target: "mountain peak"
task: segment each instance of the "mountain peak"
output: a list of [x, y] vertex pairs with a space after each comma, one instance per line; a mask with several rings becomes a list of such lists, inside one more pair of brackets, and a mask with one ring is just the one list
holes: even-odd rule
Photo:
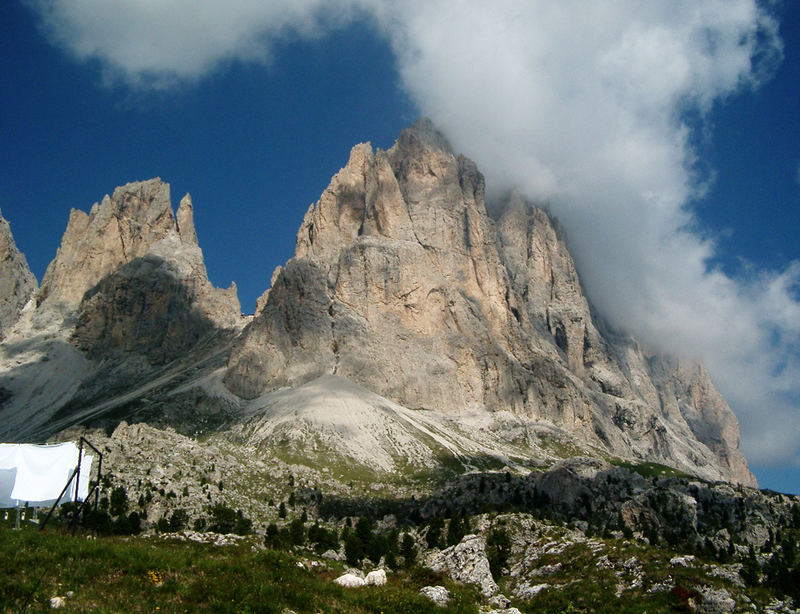
[[434, 124], [430, 119], [423, 117], [416, 120], [410, 127], [403, 130], [399, 134], [393, 149], [401, 151], [406, 155], [418, 155], [419, 148], [425, 148], [453, 154], [453, 150], [445, 136]]
[[4, 339], [7, 329], [14, 325], [19, 318], [22, 310], [37, 290], [36, 280], [29, 268], [25, 257], [18, 249], [13, 238], [10, 225], [0, 212], [0, 340]]
[[296, 254], [279, 272], [256, 317], [233, 348], [224, 382], [233, 393], [249, 399], [285, 386], [300, 386], [326, 373], [340, 376], [405, 407], [434, 409], [449, 415], [509, 411], [525, 420], [544, 421], [570, 433], [583, 444], [616, 455], [670, 464], [705, 477], [754, 483], [738, 448], [738, 428], [731, 410], [719, 400], [709, 382], [693, 386], [698, 406], [712, 407], [714, 411], [681, 410], [679, 400], [692, 383], [688, 373], [668, 366], [655, 370], [634, 341], [598, 329], [561, 229], [546, 213], [516, 197], [494, 221], [487, 215], [482, 174], [469, 159], [456, 155], [430, 121], [422, 119], [401, 133], [389, 152], [375, 151], [366, 143], [353, 148], [348, 162], [306, 215], [298, 235]]

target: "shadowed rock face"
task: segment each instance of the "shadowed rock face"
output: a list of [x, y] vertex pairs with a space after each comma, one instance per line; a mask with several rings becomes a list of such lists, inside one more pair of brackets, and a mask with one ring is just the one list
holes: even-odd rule
[[[56, 257], [48, 268], [35, 301], [23, 313], [0, 347], [0, 390], [6, 391], [0, 406], [0, 434], [10, 440], [38, 438], [77, 421], [97, 417], [119, 405], [125, 407], [147, 393], [153, 399], [152, 382], [162, 382], [165, 388], [184, 371], [196, 373], [217, 368], [217, 356], [226, 352], [230, 339], [242, 325], [235, 284], [226, 290], [214, 288], [209, 281], [194, 227], [192, 203], [188, 193], [181, 201], [176, 215], [172, 212], [168, 184], [154, 179], [122, 186], [93, 206], [89, 214], [73, 210]], [[158, 393], [168, 397], [168, 390]]]
[[123, 288], [128, 288], [134, 295], [160, 290], [156, 287], [147, 289], [149, 271], [158, 277], [167, 276], [173, 278], [176, 284], [186, 287], [193, 308], [221, 327], [231, 327], [239, 320], [240, 310], [235, 285], [227, 290], [216, 289], [209, 282], [194, 228], [192, 202], [188, 194], [182, 199], [176, 216], [171, 209], [169, 185], [157, 178], [146, 181], [130, 183], [116, 189], [110, 198], [107, 194], [100, 203], [95, 203], [88, 215], [79, 210], [72, 210], [67, 228], [55, 258], [47, 268], [37, 299], [39, 307], [80, 311], [84, 327], [96, 311], [99, 298], [110, 298], [122, 302], [135, 302], [134, 296], [124, 296]]
[[9, 223], [0, 215], [0, 341], [4, 338], [7, 330], [15, 324], [19, 318], [21, 311], [36, 291], [37, 285], [35, 278], [31, 272], [24, 256], [17, 248], [12, 235]]
[[99, 359], [112, 350], [135, 352], [146, 356], [153, 364], [162, 364], [179, 357], [194, 346], [205, 334], [214, 329], [214, 323], [195, 308], [196, 295], [193, 287], [174, 275], [168, 262], [154, 256], [149, 255], [127, 263], [105, 278], [85, 294], [81, 304], [72, 343], [92, 357]]
[[581, 441], [616, 454], [639, 457], [753, 485], [754, 481], [738, 448], [738, 423], [701, 368], [645, 354], [634, 339], [609, 331], [595, 321], [559, 226], [544, 212], [512, 195], [491, 218], [486, 209], [483, 177], [469, 159], [456, 155], [429, 122], [421, 121], [402, 133], [390, 151], [373, 151], [369, 144], [354, 146], [348, 162], [302, 220], [294, 257], [273, 276], [272, 286], [259, 303], [257, 315], [233, 349], [224, 382], [232, 392], [247, 399], [282, 386], [297, 386], [325, 374], [337, 374], [405, 406], [450, 412], [507, 410], [566, 428]]

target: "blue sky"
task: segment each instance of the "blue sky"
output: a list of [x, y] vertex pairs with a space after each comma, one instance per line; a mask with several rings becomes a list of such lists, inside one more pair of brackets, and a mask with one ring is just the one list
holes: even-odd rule
[[221, 287], [236, 281], [244, 312], [251, 312], [275, 267], [290, 258], [299, 222], [359, 141], [388, 149], [399, 131], [421, 115], [432, 117], [458, 149], [474, 159], [486, 174], [490, 195], [514, 186], [532, 199], [547, 202], [564, 224], [591, 300], [613, 323], [630, 329], [648, 345], [702, 359], [742, 422], [743, 447], [763, 487], [800, 492], [800, 123], [800, 3], [786, 2], [762, 11], [749, 0], [641, 3], [500, 2], [491, 11], [480, 3], [410, 2], [398, 6], [379, 0], [276, 2], [195, 3], [189, 12], [177, 1], [168, 9], [144, 2], [31, 2], [5, 2], [0, 10], [0, 207], [38, 280], [55, 254], [72, 207], [85, 210], [122, 183], [159, 176], [171, 184], [174, 204], [188, 191], [194, 202], [197, 231], [212, 282]]

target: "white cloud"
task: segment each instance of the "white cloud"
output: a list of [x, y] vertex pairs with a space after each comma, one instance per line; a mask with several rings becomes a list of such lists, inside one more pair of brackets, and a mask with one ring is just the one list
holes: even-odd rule
[[613, 322], [670, 351], [701, 356], [742, 422], [745, 452], [758, 464], [799, 459], [800, 401], [800, 263], [782, 272], [756, 272], [737, 280], [708, 267], [716, 246], [699, 232], [689, 204], [707, 185], [693, 172], [694, 156], [684, 112], [705, 115], [717, 101], [765, 79], [782, 55], [776, 24], [751, 0], [690, 0], [673, 2], [509, 0], [498, 2], [452, 2], [448, 0], [364, 0], [218, 3], [214, 1], [167, 4], [153, 0], [45, 2], [35, 1], [51, 39], [80, 59], [97, 59], [114, 75], [132, 84], [160, 84], [199, 78], [230, 60], [267, 61], [273, 41], [286, 36], [315, 36], [357, 14], [370, 14], [393, 48], [404, 87], [425, 115], [441, 126], [456, 147], [475, 159], [492, 187], [515, 186], [533, 199], [546, 199], [565, 227], [591, 299]]
[[267, 2], [259, 0], [237, 0], [225, 3], [214, 0], [200, 0], [165, 2], [157, 0], [119, 0], [112, 2], [100, 0], [26, 0], [41, 15], [41, 26], [49, 39], [80, 60], [99, 60], [111, 82], [120, 80], [137, 87], [161, 88], [202, 77], [232, 60], [268, 62], [274, 41], [291, 37], [312, 37], [326, 33], [330, 27], [353, 17], [353, 3], [343, 0], [332, 4], [322, 0], [293, 0], [289, 2]]

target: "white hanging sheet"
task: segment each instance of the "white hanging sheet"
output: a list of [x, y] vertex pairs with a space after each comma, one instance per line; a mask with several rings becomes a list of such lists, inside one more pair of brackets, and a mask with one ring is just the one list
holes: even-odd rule
[[[79, 448], [74, 442], [52, 445], [18, 444], [0, 444], [0, 507], [15, 507], [27, 503], [36, 507], [40, 507], [52, 505], [63, 489], [78, 464]], [[93, 457], [85, 454], [82, 461], [78, 487], [79, 491], [76, 498], [74, 478], [59, 503], [85, 499], [88, 494], [89, 479]]]

